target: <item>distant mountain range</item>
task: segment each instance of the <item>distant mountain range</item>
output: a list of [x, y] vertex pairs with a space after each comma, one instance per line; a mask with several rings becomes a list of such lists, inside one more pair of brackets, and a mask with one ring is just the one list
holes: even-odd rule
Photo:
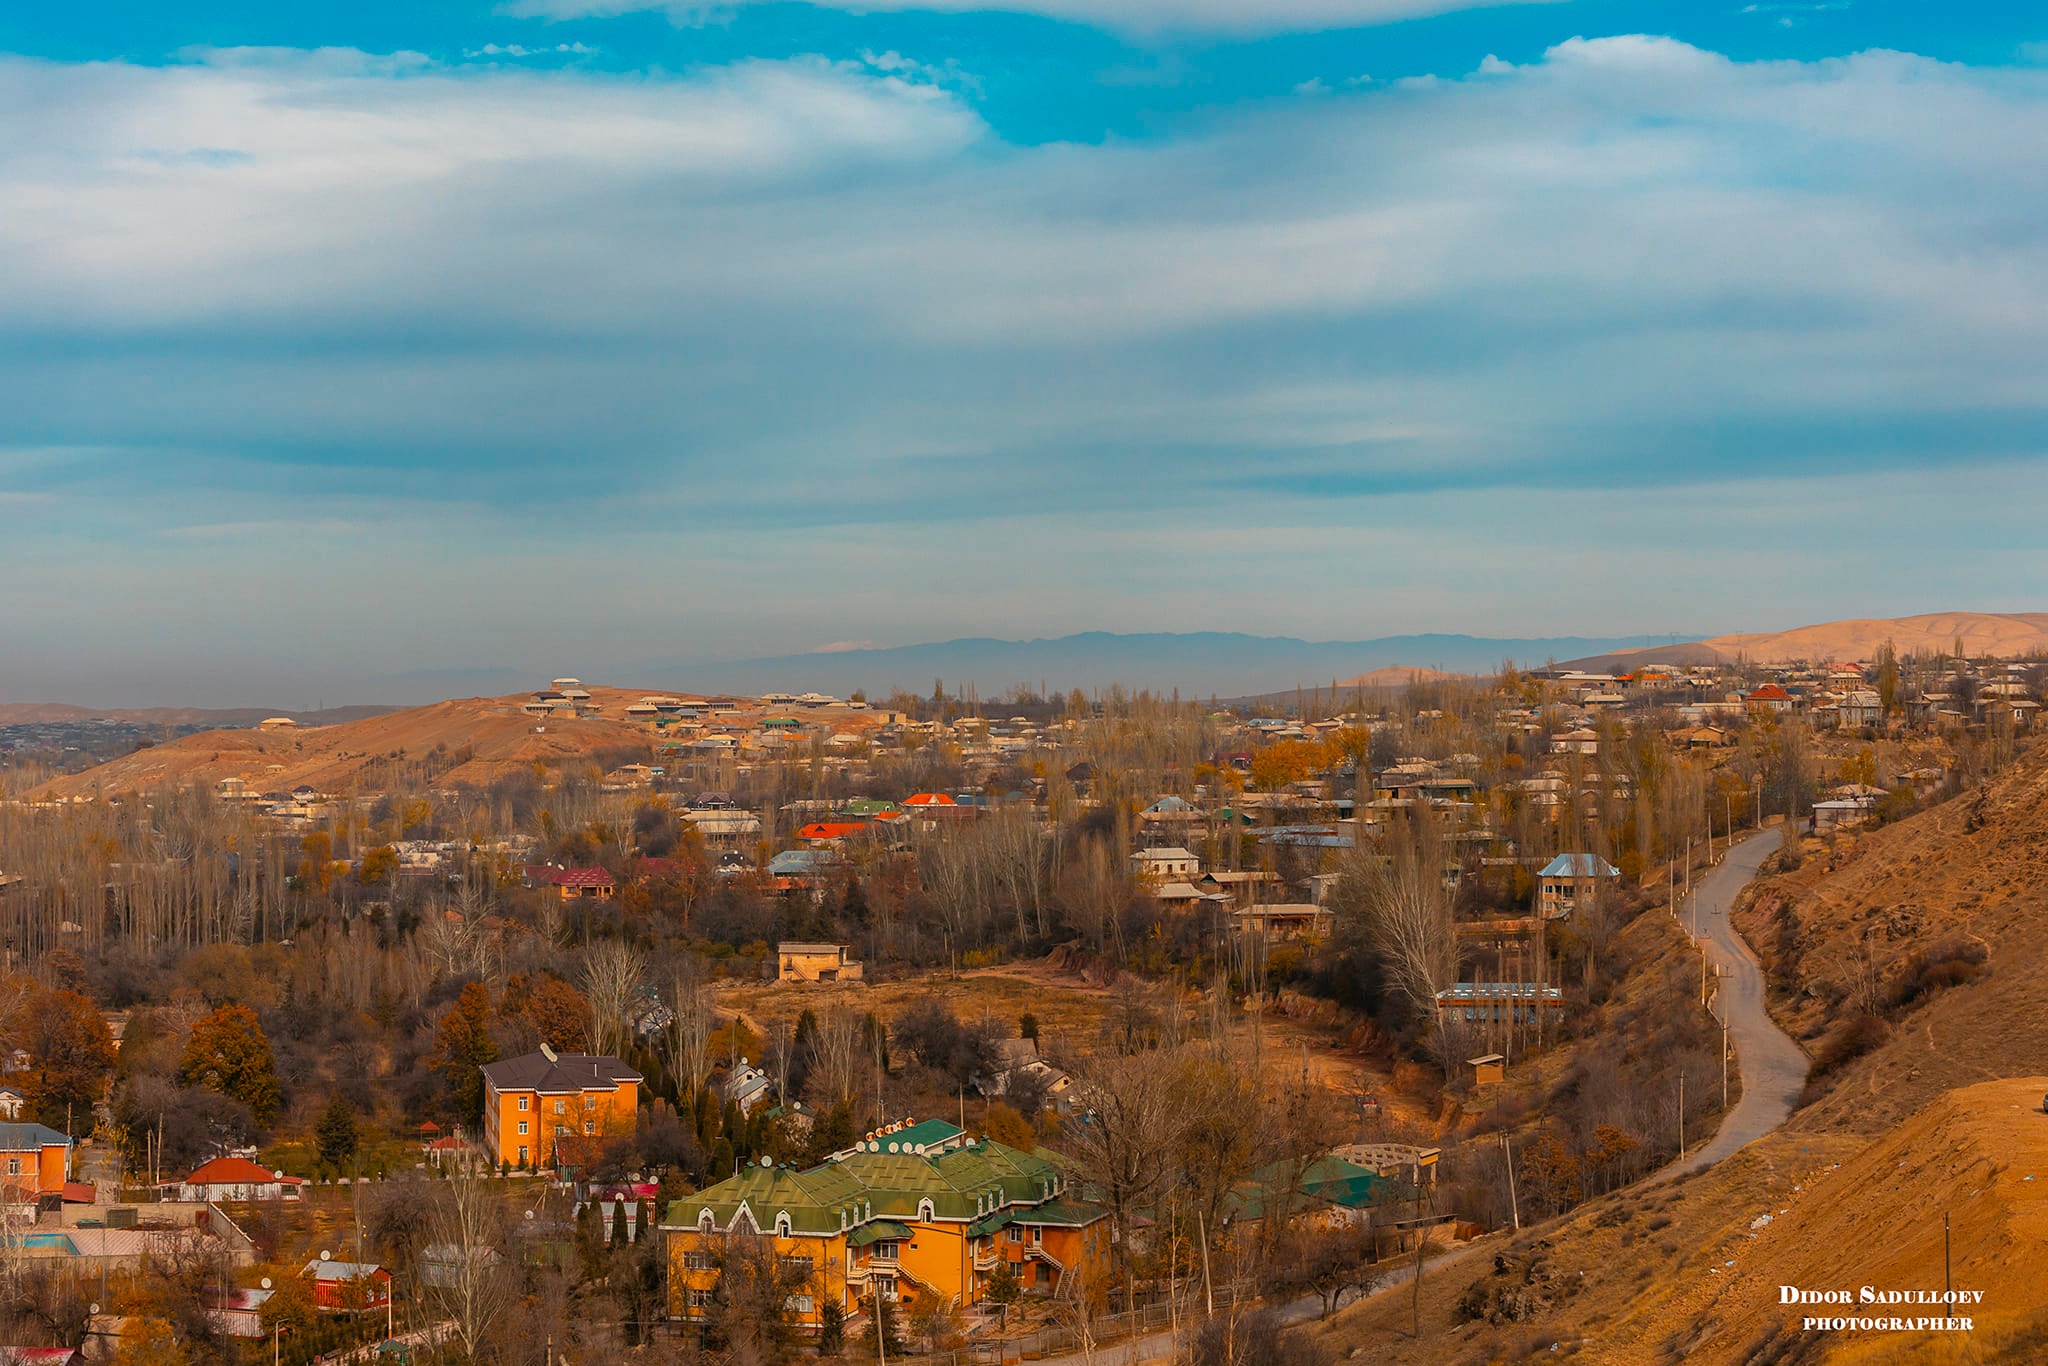
[[286, 717], [304, 726], [325, 726], [342, 724], [398, 710], [393, 706], [359, 705], [303, 711], [257, 708], [196, 708], [190, 707], [94, 708], [62, 703], [0, 703], [0, 725], [64, 724], [96, 720], [115, 721], [146, 726], [202, 726], [212, 730], [254, 726], [272, 717]]
[[926, 696], [940, 679], [949, 693], [969, 685], [991, 698], [1017, 685], [1091, 691], [1114, 684], [1193, 696], [1237, 696], [1289, 688], [1320, 686], [1389, 668], [1431, 669], [1454, 673], [1491, 673], [1507, 658], [1525, 666], [1669, 642], [1672, 636], [1492, 638], [1455, 634], [1427, 634], [1326, 642], [1222, 632], [1124, 634], [1090, 632], [1053, 638], [1025, 640], [970, 638], [889, 648], [853, 649], [717, 663], [660, 660], [627, 671], [635, 678], [658, 677], [678, 688], [699, 691], [820, 691], [843, 695], [858, 689], [878, 698], [898, 689]]

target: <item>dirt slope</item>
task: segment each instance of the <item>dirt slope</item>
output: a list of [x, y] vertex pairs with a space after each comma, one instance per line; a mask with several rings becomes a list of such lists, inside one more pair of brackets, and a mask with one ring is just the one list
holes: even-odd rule
[[[1564, 1219], [1501, 1244], [1499, 1260], [1485, 1251], [1423, 1283], [1420, 1338], [1410, 1336], [1410, 1296], [1396, 1293], [1341, 1315], [1323, 1331], [1333, 1348], [1385, 1363], [1460, 1363], [1541, 1359], [1617, 1363], [1857, 1362], [2033, 1359], [2016, 1343], [2048, 1329], [2048, 1281], [2040, 1273], [2048, 1247], [2048, 1118], [2039, 1107], [2048, 1076], [1986, 1083], [1945, 1095], [1890, 1133], [1868, 1143], [1846, 1135], [1776, 1135], [1698, 1177], [1593, 1201]], [[1941, 1290], [1944, 1284], [1942, 1213], [1952, 1224], [1954, 1286], [1984, 1291], [1972, 1335], [1952, 1342], [1929, 1334], [1811, 1334], [1799, 1329], [1803, 1311], [1779, 1304], [1781, 1285], [1819, 1289]]]
[[[1830, 1093], [1795, 1116], [1795, 1127], [1871, 1133], [1888, 1128], [1944, 1090], [1990, 1078], [2048, 1070], [2048, 749], [2038, 748], [1984, 788], [1877, 831], [1842, 838], [1830, 848], [1809, 840], [1801, 868], [1760, 884], [1736, 923], [1759, 950], [1777, 988], [1773, 1009], [1784, 1029], [1818, 1049], [1826, 1033], [1874, 998], [1890, 1034], [1878, 1048], [1843, 1067]], [[1916, 999], [1904, 999], [1917, 959], [1950, 960], [1956, 975], [1975, 978]]]

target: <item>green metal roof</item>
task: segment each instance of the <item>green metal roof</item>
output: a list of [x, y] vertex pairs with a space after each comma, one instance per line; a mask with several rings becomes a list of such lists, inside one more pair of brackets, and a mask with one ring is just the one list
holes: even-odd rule
[[1082, 1227], [1107, 1217], [1106, 1209], [1077, 1201], [1055, 1200], [1038, 1207], [1017, 1212], [1013, 1221], [1019, 1224], [1072, 1227]]
[[878, 1220], [861, 1227], [848, 1235], [847, 1244], [849, 1248], [857, 1248], [881, 1241], [907, 1240], [913, 1236], [913, 1230], [901, 1223], [885, 1220]]
[[[732, 1227], [743, 1207], [759, 1230], [772, 1233], [785, 1215], [792, 1233], [824, 1236], [894, 1221], [923, 1219], [928, 1207], [932, 1219], [974, 1224], [1002, 1213], [1053, 1201], [1062, 1187], [1059, 1169], [1048, 1159], [983, 1139], [939, 1154], [930, 1145], [962, 1137], [963, 1131], [942, 1121], [924, 1121], [888, 1136], [900, 1149], [894, 1153], [862, 1147], [802, 1173], [788, 1167], [751, 1166], [693, 1196], [672, 1202], [663, 1225], [673, 1228], [700, 1227], [706, 1215], [720, 1232]], [[902, 1149], [926, 1147], [926, 1154]]]
[[1014, 1222], [1014, 1212], [1006, 1209], [977, 1221], [966, 1228], [966, 1237], [982, 1237], [996, 1232]]

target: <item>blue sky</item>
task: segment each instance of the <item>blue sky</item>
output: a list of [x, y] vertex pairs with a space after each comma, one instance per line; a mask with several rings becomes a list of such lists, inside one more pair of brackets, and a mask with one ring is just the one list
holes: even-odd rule
[[2048, 484], [2048, 15], [2017, 5], [1659, 3], [1587, 0], [1466, 8], [1440, 0], [1019, 0], [1016, 7], [522, 0], [507, 5], [24, 4], [0, 12], [0, 623], [0, 699], [292, 704], [420, 693], [414, 671], [500, 663], [600, 678], [644, 659], [773, 656], [831, 644], [1112, 630], [1221, 629], [1339, 639], [1432, 630], [1515, 636], [1756, 630], [1839, 616], [2041, 607]]

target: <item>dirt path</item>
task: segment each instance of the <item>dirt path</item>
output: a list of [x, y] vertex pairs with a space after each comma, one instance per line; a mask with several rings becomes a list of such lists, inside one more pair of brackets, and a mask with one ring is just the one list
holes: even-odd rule
[[1782, 1125], [1790, 1115], [1806, 1079], [1809, 1061], [1804, 1051], [1777, 1027], [1767, 1011], [1762, 970], [1755, 955], [1731, 923], [1729, 913], [1737, 897], [1781, 841], [1781, 831], [1769, 828], [1742, 841], [1698, 884], [1693, 904], [1706, 953], [1720, 975], [1719, 1004], [1740, 1068], [1742, 1096], [1712, 1140], [1692, 1154], [1677, 1159], [1660, 1174], [1659, 1179], [1706, 1168]]

